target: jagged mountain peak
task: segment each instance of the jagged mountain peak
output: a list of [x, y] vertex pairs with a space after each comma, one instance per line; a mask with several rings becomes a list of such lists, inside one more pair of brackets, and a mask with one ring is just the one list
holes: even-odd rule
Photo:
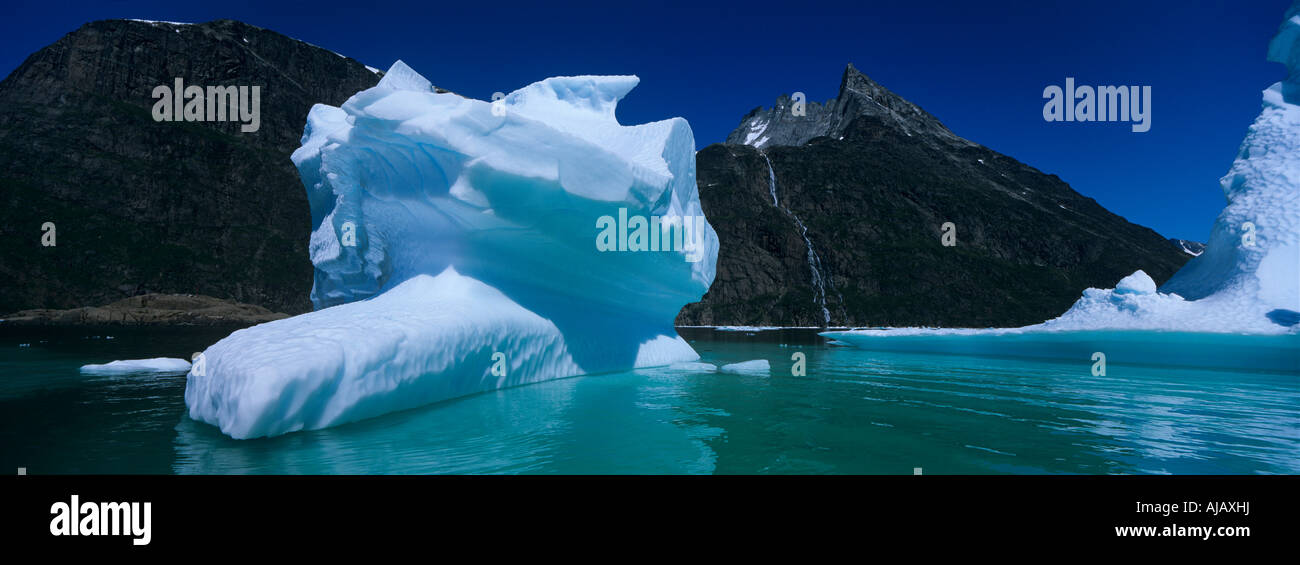
[[[772, 108], [752, 110], [725, 143], [706, 147], [697, 153], [697, 181], [702, 205], [721, 241], [716, 280], [701, 302], [684, 307], [677, 323], [684, 325], [755, 325], [1011, 327], [1036, 323], [1068, 309], [1086, 288], [1101, 288], [1140, 269], [1157, 281], [1167, 280], [1191, 255], [1150, 229], [1129, 222], [1074, 190], [1060, 178], [956, 136], [933, 116], [849, 65], [844, 69], [838, 94], [824, 103], [806, 102], [805, 115], [793, 116], [791, 96], [780, 96]], [[942, 242], [944, 232], [956, 236], [949, 245]]]
[[800, 146], [817, 137], [842, 138], [851, 123], [860, 116], [873, 116], [909, 135], [919, 135], [942, 142], [969, 145], [974, 144], [954, 134], [936, 118], [916, 105], [887, 89], [849, 63], [843, 72], [837, 96], [823, 103], [805, 101], [802, 115], [795, 115], [795, 100], [788, 94], [781, 94], [771, 108], [757, 107], [744, 117], [739, 127], [728, 135], [725, 143], [750, 145], [761, 149], [774, 146]]

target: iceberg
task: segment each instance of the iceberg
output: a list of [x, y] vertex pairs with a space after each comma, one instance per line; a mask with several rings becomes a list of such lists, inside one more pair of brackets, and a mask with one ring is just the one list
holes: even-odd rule
[[[615, 104], [639, 83], [636, 76], [555, 77], [534, 83], [490, 103], [436, 90], [429, 81], [398, 60], [375, 87], [358, 93], [339, 107], [317, 104], [309, 113], [301, 147], [292, 156], [308, 194], [311, 211], [314, 312], [237, 331], [207, 349], [188, 377], [185, 398], [191, 418], [216, 425], [233, 438], [252, 438], [331, 426], [479, 392], [556, 378], [696, 361], [700, 357], [676, 332], [673, 322], [682, 305], [699, 300], [714, 280], [719, 240], [701, 210], [695, 178], [694, 137], [682, 118], [631, 126], [618, 124]], [[620, 233], [615, 247], [602, 246], [598, 236], [617, 218]]]
[[768, 360], [764, 359], [753, 360], [724, 365], [718, 368], [718, 372], [732, 374], [758, 376], [768, 376], [770, 373], [770, 364]]
[[1198, 312], [1218, 318], [1210, 323], [1230, 331], [1253, 333], [1274, 333], [1288, 327], [1295, 331], [1294, 313], [1300, 312], [1300, 2], [1293, 2], [1281, 27], [1269, 45], [1268, 60], [1286, 65], [1287, 77], [1263, 91], [1262, 112], [1251, 126], [1229, 171], [1220, 181], [1228, 203], [1216, 221], [1204, 253], [1195, 257], [1160, 289], [1196, 302]]
[[170, 358], [151, 358], [149, 359], [127, 360], [117, 360], [104, 364], [90, 364], [80, 367], [79, 373], [93, 375], [116, 375], [142, 373], [185, 373], [191, 369], [191, 363], [182, 359]]
[[1220, 182], [1228, 203], [1215, 222], [1206, 250], [1178, 271], [1158, 292], [1150, 278], [1140, 271], [1122, 281], [1112, 290], [1089, 289], [1065, 315], [1041, 325], [1044, 330], [1154, 330], [1254, 334], [1296, 334], [1295, 312], [1300, 312], [1300, 1], [1288, 10], [1285, 21], [1269, 45], [1268, 60], [1286, 65], [1287, 77], [1263, 91], [1262, 111], [1249, 130], [1230, 169]]
[[[1142, 347], [1156, 347], [1171, 354], [1158, 362], [1216, 367], [1226, 361], [1272, 370], [1300, 371], [1300, 225], [1300, 1], [1288, 9], [1284, 22], [1269, 45], [1268, 60], [1285, 64], [1288, 77], [1263, 91], [1262, 112], [1251, 126], [1230, 169], [1220, 182], [1228, 203], [1215, 222], [1208, 246], [1158, 289], [1150, 277], [1140, 270], [1118, 282], [1114, 289], [1089, 288], [1069, 310], [1056, 319], [1019, 328], [966, 329], [896, 328], [826, 332], [820, 334], [858, 347], [908, 351], [930, 350], [959, 353], [1028, 354], [1086, 356], [1088, 351], [1127, 351], [1140, 358]], [[1223, 356], [1225, 346], [1239, 354]]]

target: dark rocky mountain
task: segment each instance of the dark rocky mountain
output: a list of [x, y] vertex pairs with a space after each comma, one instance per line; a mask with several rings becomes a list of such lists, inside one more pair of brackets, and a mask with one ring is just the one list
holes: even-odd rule
[[1198, 256], [1204, 252], [1206, 247], [1205, 243], [1181, 239], [1175, 238], [1170, 238], [1169, 241], [1179, 250], [1191, 256]]
[[[308, 311], [312, 272], [307, 250], [310, 222], [305, 191], [288, 156], [299, 144], [308, 111], [314, 103], [340, 104], [357, 91], [376, 85], [380, 76], [355, 60], [256, 26], [225, 20], [193, 25], [114, 20], [89, 23], [34, 54], [0, 84], [0, 231], [6, 244], [0, 248], [0, 313], [33, 308], [67, 308], [104, 304], [145, 292], [210, 295], [290, 313]], [[151, 115], [153, 89], [179, 78], [187, 85], [260, 87], [260, 129], [241, 133], [238, 122], [155, 122]], [[55, 247], [41, 245], [43, 223], [55, 223]]]
[[[1062, 314], [1087, 287], [1112, 287], [1119, 279], [1140, 268], [1162, 283], [1190, 258], [1154, 231], [1125, 220], [1071, 189], [1065, 181], [953, 134], [929, 113], [895, 95], [850, 66], [845, 71], [838, 96], [824, 104], [808, 104], [805, 116], [790, 116], [791, 98], [783, 95], [772, 109], [751, 111], [724, 144], [709, 145], [697, 154], [697, 174], [703, 209], [720, 236], [718, 276], [702, 302], [685, 307], [678, 324], [913, 326], [1013, 326], [1039, 322]], [[952, 223], [955, 246], [942, 245], [946, 222]]]

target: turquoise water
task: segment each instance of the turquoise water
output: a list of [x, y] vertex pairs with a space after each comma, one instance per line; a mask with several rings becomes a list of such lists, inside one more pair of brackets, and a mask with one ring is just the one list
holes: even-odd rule
[[[239, 442], [184, 415], [184, 375], [97, 377], [78, 375], [78, 366], [118, 359], [164, 356], [188, 358], [226, 333], [175, 329], [159, 332], [65, 332], [0, 337], [0, 469], [26, 467], [29, 473], [860, 473], [911, 474], [917, 466], [925, 473], [1300, 473], [1300, 371], [1210, 369], [1154, 363], [1168, 351], [1129, 351], [1108, 363], [1106, 376], [1092, 376], [1092, 361], [870, 351], [830, 344], [813, 331], [717, 332], [705, 329], [682, 330], [707, 362], [719, 364], [762, 358], [772, 362], [771, 377], [685, 372], [657, 369], [574, 378], [482, 394], [335, 428]], [[1217, 359], [1229, 359], [1255, 344], [1272, 351], [1274, 345], [1251, 341], [1217, 347]], [[807, 356], [806, 377], [790, 376], [794, 352]]]

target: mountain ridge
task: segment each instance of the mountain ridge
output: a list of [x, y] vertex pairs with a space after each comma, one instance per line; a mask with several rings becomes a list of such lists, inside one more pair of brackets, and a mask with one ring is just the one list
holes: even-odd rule
[[[790, 96], [781, 95], [770, 109], [751, 110], [724, 143], [707, 146], [697, 153], [697, 177], [704, 211], [719, 233], [721, 248], [717, 280], [701, 302], [687, 306], [677, 320], [682, 325], [1010, 326], [1041, 322], [1067, 309], [1086, 287], [1108, 287], [1139, 268], [1163, 282], [1189, 258], [1156, 232], [1115, 215], [1054, 176], [954, 134], [936, 118], [848, 65], [841, 79], [841, 94], [823, 104], [809, 103], [804, 116], [793, 116]], [[944, 228], [951, 221], [955, 246], [943, 246]]]
[[[256, 26], [224, 19], [200, 24], [107, 20], [89, 23], [34, 54], [0, 84], [0, 233], [19, 243], [0, 249], [0, 275], [10, 282], [0, 295], [0, 310], [76, 308], [145, 293], [203, 294], [291, 313], [307, 312], [313, 271], [306, 250], [310, 225], [306, 193], [288, 156], [299, 145], [308, 109], [317, 102], [335, 105], [378, 82], [378, 73], [353, 59]], [[677, 322], [686, 325], [1001, 325], [1036, 322], [1069, 306], [1084, 287], [1108, 285], [1139, 267], [1162, 281], [1187, 257], [1154, 232], [1113, 215], [1060, 180], [954, 134], [936, 118], [848, 65], [841, 77], [839, 95], [825, 103], [810, 102], [807, 116], [785, 116], [793, 99], [781, 96], [771, 109], [750, 111], [730, 137], [750, 135], [759, 119], [774, 125], [761, 148], [735, 143], [709, 145], [695, 155], [702, 206], [722, 241], [717, 280], [702, 302], [684, 307]], [[262, 129], [240, 134], [237, 122], [155, 122], [150, 116], [150, 88], [182, 76], [188, 84], [263, 86]], [[48, 220], [58, 225], [58, 246], [41, 247], [41, 225]], [[956, 248], [940, 248], [941, 226], [950, 220], [956, 227]]]

